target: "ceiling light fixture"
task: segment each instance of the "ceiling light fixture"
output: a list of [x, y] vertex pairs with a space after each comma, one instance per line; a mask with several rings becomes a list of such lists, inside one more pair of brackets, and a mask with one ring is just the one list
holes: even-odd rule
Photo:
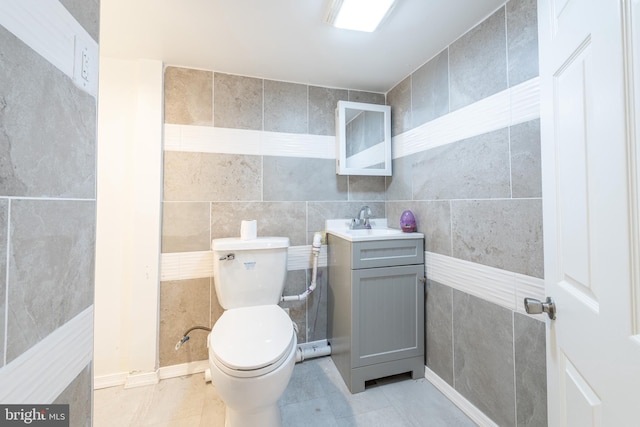
[[389, 12], [395, 1], [396, 0], [330, 0], [329, 8], [324, 21], [338, 28], [369, 32], [373, 32]]

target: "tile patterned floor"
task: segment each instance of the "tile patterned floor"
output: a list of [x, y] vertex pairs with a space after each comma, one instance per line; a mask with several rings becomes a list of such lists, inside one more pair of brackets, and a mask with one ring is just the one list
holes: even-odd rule
[[[383, 427], [471, 427], [476, 425], [425, 379], [396, 378], [381, 380], [367, 386], [365, 392], [351, 395], [329, 356], [297, 364], [288, 387], [279, 402], [284, 427], [345, 427], [350, 426]], [[121, 387], [96, 390], [94, 401], [94, 427], [162, 427], [187, 427], [224, 426], [224, 404], [219, 398], [214, 386], [205, 383], [202, 374], [164, 380], [155, 385], [125, 390]]]

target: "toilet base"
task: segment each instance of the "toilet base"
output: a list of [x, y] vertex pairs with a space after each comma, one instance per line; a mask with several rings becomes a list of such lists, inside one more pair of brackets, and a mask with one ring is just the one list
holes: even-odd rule
[[277, 404], [269, 406], [258, 412], [253, 412], [249, 413], [245, 412], [239, 412], [232, 409], [227, 406], [225, 413], [225, 427], [253, 427], [257, 426], [264, 427], [281, 427], [281, 417], [279, 408]]
[[221, 399], [225, 404], [225, 427], [281, 427], [281, 417], [278, 401], [286, 389], [294, 369], [297, 344], [297, 338], [292, 327], [293, 345], [289, 354], [282, 364], [269, 373], [256, 377], [238, 377], [232, 376], [221, 370], [217, 364], [211, 346], [209, 350], [209, 365], [211, 370], [212, 384], [217, 390]]

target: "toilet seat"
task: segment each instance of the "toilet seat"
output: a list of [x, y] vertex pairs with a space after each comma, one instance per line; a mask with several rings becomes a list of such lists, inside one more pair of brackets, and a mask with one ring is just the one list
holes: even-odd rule
[[286, 313], [278, 305], [262, 305], [264, 306], [245, 307], [227, 310], [222, 315], [215, 324], [209, 338], [210, 355], [213, 363], [224, 372], [230, 375], [238, 377], [253, 377], [266, 374], [274, 370], [283, 363], [294, 349], [295, 341], [295, 334], [292, 321]]

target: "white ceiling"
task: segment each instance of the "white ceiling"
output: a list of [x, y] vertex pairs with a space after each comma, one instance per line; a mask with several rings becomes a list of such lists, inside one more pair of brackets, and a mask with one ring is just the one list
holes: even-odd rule
[[329, 0], [101, 0], [100, 55], [126, 59], [140, 58], [161, 60], [168, 64], [276, 80], [331, 87], [386, 92], [420, 66], [503, 4], [505, 0], [399, 0], [389, 16], [374, 34], [336, 29], [322, 22]]

